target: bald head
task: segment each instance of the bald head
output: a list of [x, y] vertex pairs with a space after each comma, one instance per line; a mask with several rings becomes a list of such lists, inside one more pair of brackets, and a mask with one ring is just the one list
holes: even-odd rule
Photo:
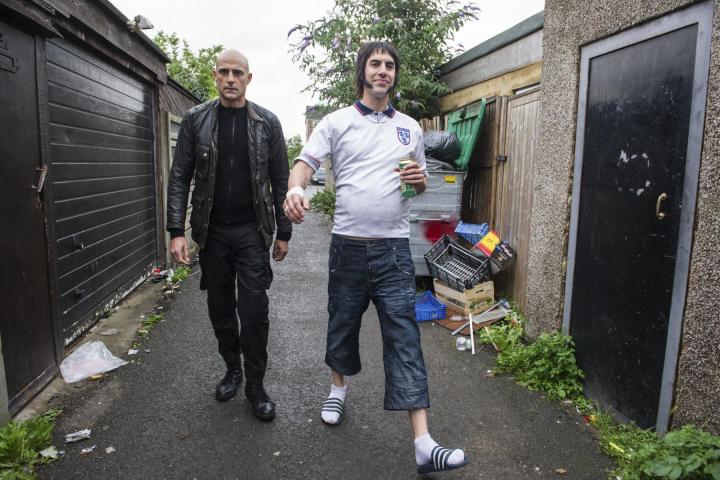
[[249, 63], [247, 57], [239, 51], [235, 49], [226, 49], [221, 52], [218, 56], [216, 60], [216, 67], [222, 63], [226, 63], [239, 64], [249, 73]]
[[213, 74], [220, 99], [221, 104], [227, 107], [243, 107], [245, 104], [245, 96], [247, 85], [252, 81], [252, 74], [249, 70], [249, 64], [247, 58], [240, 51], [233, 49], [227, 49], [220, 53], [216, 60], [216, 66]]

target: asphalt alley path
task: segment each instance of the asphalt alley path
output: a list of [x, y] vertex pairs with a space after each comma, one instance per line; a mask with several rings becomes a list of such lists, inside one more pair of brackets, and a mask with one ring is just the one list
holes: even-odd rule
[[[276, 420], [267, 424], [254, 419], [242, 392], [230, 402], [220, 403], [214, 399], [214, 385], [225, 373], [206, 312], [205, 294], [198, 289], [199, 274], [188, 279], [165, 313], [165, 319], [149, 335], [132, 363], [114, 371], [102, 382], [70, 390], [56, 428], [55, 444], [67, 451], [64, 458], [39, 470], [42, 479], [408, 479], [417, 478], [410, 427], [405, 412], [383, 412], [383, 375], [380, 333], [376, 314], [372, 305], [365, 315], [361, 341], [363, 372], [350, 379], [345, 420], [340, 427], [330, 428], [321, 423], [318, 410], [330, 387], [330, 376], [323, 361], [327, 315], [326, 310], [327, 255], [331, 228], [326, 217], [310, 212], [304, 225], [296, 226], [286, 262], [273, 265], [275, 278], [270, 293], [271, 328], [266, 388], [279, 407]], [[605, 479], [611, 464], [598, 450], [597, 443], [578, 415], [515, 384], [511, 378], [486, 376], [495, 361], [491, 349], [484, 348], [475, 356], [454, 349], [454, 340], [445, 329], [425, 322], [421, 328], [431, 393], [430, 430], [434, 438], [448, 447], [464, 447], [471, 463], [463, 469], [434, 476], [447, 479]], [[63, 446], [63, 434], [91, 427], [92, 439]], [[81, 456], [81, 448], [97, 445], [93, 453]], [[564, 476], [553, 473], [558, 467], [568, 471]]]

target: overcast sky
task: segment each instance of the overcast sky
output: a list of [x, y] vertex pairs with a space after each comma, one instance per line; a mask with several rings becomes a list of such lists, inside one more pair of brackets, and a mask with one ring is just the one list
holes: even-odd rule
[[[272, 111], [280, 118], [286, 138], [299, 133], [305, 141], [304, 115], [305, 107], [314, 103], [310, 94], [300, 92], [310, 82], [292, 62], [286, 33], [293, 25], [320, 18], [332, 8], [334, 0], [270, 0], [247, 2], [224, 0], [110, 0], [128, 19], [140, 14], [149, 18], [155, 28], [144, 32], [152, 38], [159, 29], [169, 33], [174, 32], [188, 41], [192, 50], [219, 44], [241, 50], [248, 57], [253, 77], [246, 97]], [[545, 0], [480, 0], [475, 2], [481, 9], [479, 20], [468, 23], [455, 37], [467, 50], [518, 23], [543, 9]]]

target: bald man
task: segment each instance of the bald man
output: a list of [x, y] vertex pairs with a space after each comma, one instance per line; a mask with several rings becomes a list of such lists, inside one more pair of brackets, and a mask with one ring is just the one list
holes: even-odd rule
[[246, 90], [252, 79], [247, 58], [237, 50], [225, 50], [217, 58], [213, 74], [220, 97], [192, 108], [183, 117], [168, 184], [167, 205], [167, 229], [172, 237], [170, 250], [176, 262], [187, 265], [190, 261], [189, 246], [184, 234], [187, 202], [192, 178], [196, 182], [192, 193], [190, 223], [192, 237], [199, 247], [199, 259], [202, 272], [200, 288], [207, 291], [208, 310], [220, 353], [226, 365], [226, 374], [216, 386], [215, 394], [217, 401], [227, 401], [235, 395], [243, 380], [243, 362], [246, 380], [245, 393], [257, 418], [268, 422], [275, 417], [275, 406], [264, 389], [263, 382], [267, 364], [267, 345], [269, 324], [267, 291], [272, 281], [269, 250], [272, 245], [273, 260], [282, 261], [287, 253], [292, 227], [282, 208], [287, 189], [288, 163], [284, 137], [280, 123], [274, 113], [246, 100]]

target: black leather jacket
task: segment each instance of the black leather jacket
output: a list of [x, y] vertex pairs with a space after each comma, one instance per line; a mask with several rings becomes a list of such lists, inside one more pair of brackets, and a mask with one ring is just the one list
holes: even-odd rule
[[[194, 174], [195, 184], [191, 200], [192, 210], [190, 220], [192, 238], [202, 250], [206, 244], [217, 173], [218, 131], [218, 112], [219, 100], [215, 99], [192, 108], [184, 115], [178, 137], [168, 184], [167, 201], [167, 230], [184, 230], [188, 196], [191, 180]], [[255, 104], [247, 102], [248, 124], [248, 150], [255, 211], [259, 229], [263, 236], [267, 249], [271, 246], [276, 223], [278, 234], [288, 238], [292, 229], [292, 224], [284, 214], [282, 206], [287, 190], [287, 182], [289, 170], [284, 136], [278, 119], [273, 113]]]

